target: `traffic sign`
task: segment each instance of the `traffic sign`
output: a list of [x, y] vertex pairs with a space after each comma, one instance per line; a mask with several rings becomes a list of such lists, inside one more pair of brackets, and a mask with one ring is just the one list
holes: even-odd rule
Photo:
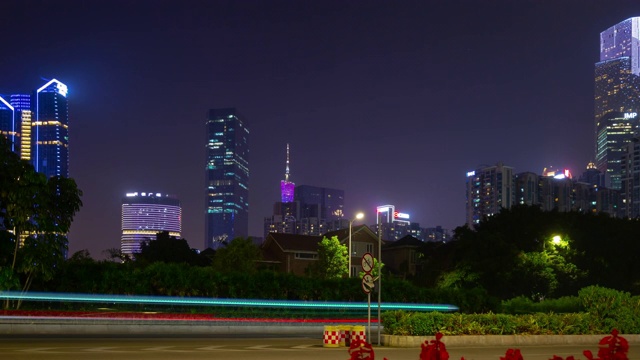
[[361, 264], [364, 272], [367, 274], [370, 274], [374, 266], [374, 259], [372, 254], [368, 252], [363, 255]]
[[375, 285], [374, 284], [374, 280], [372, 275], [367, 273], [366, 275], [365, 273], [362, 279], [362, 288], [365, 293], [368, 294], [371, 292]]

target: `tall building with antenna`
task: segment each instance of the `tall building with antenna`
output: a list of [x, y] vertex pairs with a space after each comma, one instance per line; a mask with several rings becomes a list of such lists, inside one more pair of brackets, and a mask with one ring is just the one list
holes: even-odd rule
[[290, 170], [290, 148], [288, 143], [286, 146], [286, 155], [285, 178], [280, 181], [281, 198], [280, 201], [274, 203], [272, 216], [265, 217], [264, 222], [264, 231], [265, 237], [269, 232], [284, 233], [296, 233], [296, 224], [298, 212], [298, 203], [294, 202], [295, 184], [289, 180]]
[[287, 144], [286, 149], [286, 160], [285, 179], [281, 181], [280, 185], [281, 193], [281, 203], [288, 203], [293, 202], [294, 198], [294, 194], [295, 184], [289, 180], [290, 169], [289, 166], [290, 162], [289, 153], [289, 144]]

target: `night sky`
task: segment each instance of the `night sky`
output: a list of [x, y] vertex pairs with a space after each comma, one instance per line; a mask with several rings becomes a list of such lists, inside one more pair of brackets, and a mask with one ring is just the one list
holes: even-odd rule
[[203, 248], [204, 212], [205, 118], [209, 108], [235, 107], [246, 117], [250, 130], [250, 235], [261, 236], [263, 218], [271, 214], [273, 203], [279, 199], [279, 182], [284, 176], [286, 143], [291, 145], [291, 180], [298, 184], [344, 189], [346, 215], [365, 210], [367, 225], [374, 222], [375, 205], [392, 204], [425, 227], [442, 226], [450, 230], [465, 223], [465, 173], [483, 164], [505, 163], [520, 171], [540, 172], [545, 166], [567, 167], [579, 175], [594, 156], [593, 71], [599, 55], [599, 33], [618, 22], [640, 14], [639, 1], [478, 1], [323, 1], [165, 1], [63, 0], [53, 1], [1, 0], [0, 5], [0, 94], [28, 92], [44, 84], [43, 78], [55, 78], [69, 85], [70, 110], [70, 173], [84, 193], [83, 207], [74, 220], [70, 237], [70, 253], [86, 248], [98, 259], [105, 248], [120, 248], [121, 197], [130, 191], [174, 193], [183, 203], [183, 235], [192, 247]]

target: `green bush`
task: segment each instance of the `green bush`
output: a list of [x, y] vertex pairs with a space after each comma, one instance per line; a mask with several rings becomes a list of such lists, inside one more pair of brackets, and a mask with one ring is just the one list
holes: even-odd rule
[[546, 299], [540, 302], [536, 302], [527, 297], [521, 296], [509, 300], [503, 301], [500, 307], [500, 312], [508, 314], [522, 314], [545, 313], [573, 313], [585, 311], [584, 310], [581, 299], [575, 296], [568, 296], [557, 299]]
[[431, 313], [413, 313], [401, 311], [390, 311], [382, 314], [382, 322], [386, 333], [392, 335], [415, 336], [433, 336], [438, 332], [447, 335], [547, 335], [556, 334], [561, 335], [598, 334], [607, 333], [590, 326], [591, 316], [585, 313], [565, 314], [542, 313], [521, 315], [495, 314], [491, 313], [483, 314], [444, 314], [435, 312]]
[[578, 296], [585, 310], [591, 318], [592, 325], [600, 331], [607, 331], [607, 329], [616, 328], [623, 333], [640, 333], [640, 319], [638, 316], [640, 313], [640, 298], [636, 297], [631, 297], [630, 293], [596, 286], [590, 286], [580, 290]]

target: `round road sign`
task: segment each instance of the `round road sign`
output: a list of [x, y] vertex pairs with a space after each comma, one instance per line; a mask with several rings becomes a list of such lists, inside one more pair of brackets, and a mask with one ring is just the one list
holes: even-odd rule
[[365, 293], [368, 294], [370, 293], [375, 285], [374, 284], [374, 280], [372, 276], [372, 275], [367, 273], [366, 275], [365, 273], [362, 279], [362, 288]]
[[374, 266], [374, 259], [372, 254], [367, 252], [363, 255], [361, 264], [364, 272], [367, 274], [370, 274]]

